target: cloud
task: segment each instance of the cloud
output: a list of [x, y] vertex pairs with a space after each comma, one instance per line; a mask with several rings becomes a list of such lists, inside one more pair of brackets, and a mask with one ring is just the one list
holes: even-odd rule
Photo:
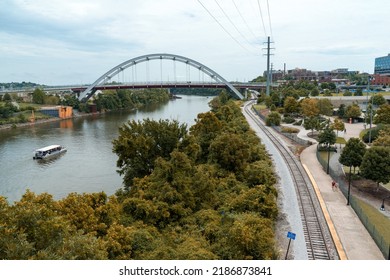
[[364, 54], [370, 53], [374, 53], [373, 48], [369, 47], [352, 45], [332, 45], [328, 46], [324, 45], [326, 46], [314, 47], [303, 47], [295, 49], [291, 49], [291, 51], [300, 54], [304, 53], [305, 54], [315, 54], [329, 56], [358, 56]]
[[[373, 0], [369, 2], [362, 0], [329, 1], [320, 7], [309, 0], [290, 1], [288, 0], [260, 1], [264, 17], [262, 22], [259, 12], [257, 0], [235, 1], [237, 8], [232, 1], [219, 1], [222, 8], [242, 34], [237, 31], [213, 0], [202, 0], [205, 6], [230, 33], [229, 36], [197, 1], [163, 0], [65, 0], [3, 0], [0, 12], [0, 59], [3, 64], [0, 70], [0, 77], [6, 81], [17, 76], [21, 80], [29, 80], [27, 73], [35, 73], [45, 79], [63, 84], [78, 82], [81, 76], [84, 82], [91, 82], [103, 73], [125, 60], [150, 53], [164, 52], [187, 56], [208, 66], [229, 80], [248, 80], [262, 74], [266, 67], [264, 43], [271, 32], [266, 3], [269, 2], [272, 22], [273, 47], [271, 61], [275, 69], [281, 69], [286, 62], [291, 67], [310, 67], [317, 69], [342, 67], [371, 69], [375, 57], [385, 55], [389, 52], [390, 38], [386, 29], [390, 24], [390, 19], [387, 14], [390, 7], [390, 2], [383, 0]], [[244, 16], [246, 23], [241, 19], [240, 12]], [[231, 37], [240, 42], [240, 46]], [[243, 35], [249, 40], [244, 40]]]

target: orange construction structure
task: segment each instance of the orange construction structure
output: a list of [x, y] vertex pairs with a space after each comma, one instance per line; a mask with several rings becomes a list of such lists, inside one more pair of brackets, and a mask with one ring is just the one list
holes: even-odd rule
[[68, 118], [72, 117], [73, 113], [73, 108], [69, 106], [59, 106], [59, 117], [62, 119]]
[[73, 108], [70, 106], [57, 106], [53, 107], [42, 107], [40, 110], [41, 113], [55, 117], [62, 118], [60, 119], [65, 119], [69, 118], [73, 116]]

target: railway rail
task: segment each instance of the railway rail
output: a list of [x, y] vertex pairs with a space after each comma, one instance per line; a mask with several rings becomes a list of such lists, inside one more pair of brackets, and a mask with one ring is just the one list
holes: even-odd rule
[[267, 128], [255, 113], [251, 109], [254, 101], [252, 101], [245, 104], [244, 110], [253, 120], [269, 139], [280, 153], [290, 171], [295, 186], [303, 228], [307, 252], [309, 260], [328, 260], [339, 259], [336, 249], [317, 197], [314, 191], [314, 188], [303, 167], [296, 157], [283, 143], [281, 139], [270, 129]]

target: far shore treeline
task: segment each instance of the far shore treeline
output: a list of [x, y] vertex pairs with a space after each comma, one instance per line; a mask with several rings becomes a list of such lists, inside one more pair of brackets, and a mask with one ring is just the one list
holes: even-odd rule
[[80, 102], [74, 94], [66, 94], [59, 96], [56, 94], [47, 94], [40, 88], [36, 88], [33, 92], [24, 97], [21, 97], [15, 94], [8, 94], [0, 95], [0, 125], [13, 125], [27, 123], [31, 121], [32, 111], [35, 111], [34, 117], [36, 122], [53, 118], [39, 112], [40, 108], [46, 106], [52, 106], [57, 105], [70, 106], [81, 113], [90, 113], [91, 105], [95, 105], [97, 111], [101, 112], [124, 109], [130, 110], [140, 108], [146, 105], [161, 104], [168, 102], [173, 96], [165, 89], [149, 89], [131, 90], [127, 89], [109, 90], [97, 94], [86, 103]]
[[260, 140], [250, 128], [237, 104], [223, 92], [210, 102], [211, 111], [198, 114], [195, 125], [189, 128], [175, 120], [158, 120], [129, 121], [120, 127], [118, 138], [113, 140], [113, 151], [118, 157], [117, 164], [118, 172], [123, 175], [123, 187], [110, 197], [103, 193], [73, 193], [57, 201], [48, 193], [36, 194], [28, 190], [20, 200], [10, 204], [4, 197], [0, 197], [0, 259], [123, 259], [189, 259], [278, 259], [274, 228], [278, 213], [277, 206], [276, 176], [273, 169], [272, 162]]

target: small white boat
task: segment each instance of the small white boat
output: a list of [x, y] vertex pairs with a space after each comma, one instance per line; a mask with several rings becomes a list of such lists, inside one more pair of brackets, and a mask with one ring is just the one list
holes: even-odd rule
[[66, 148], [60, 145], [52, 145], [48, 146], [35, 150], [33, 157], [33, 159], [44, 159], [51, 158], [58, 155], [65, 153], [67, 150]]

